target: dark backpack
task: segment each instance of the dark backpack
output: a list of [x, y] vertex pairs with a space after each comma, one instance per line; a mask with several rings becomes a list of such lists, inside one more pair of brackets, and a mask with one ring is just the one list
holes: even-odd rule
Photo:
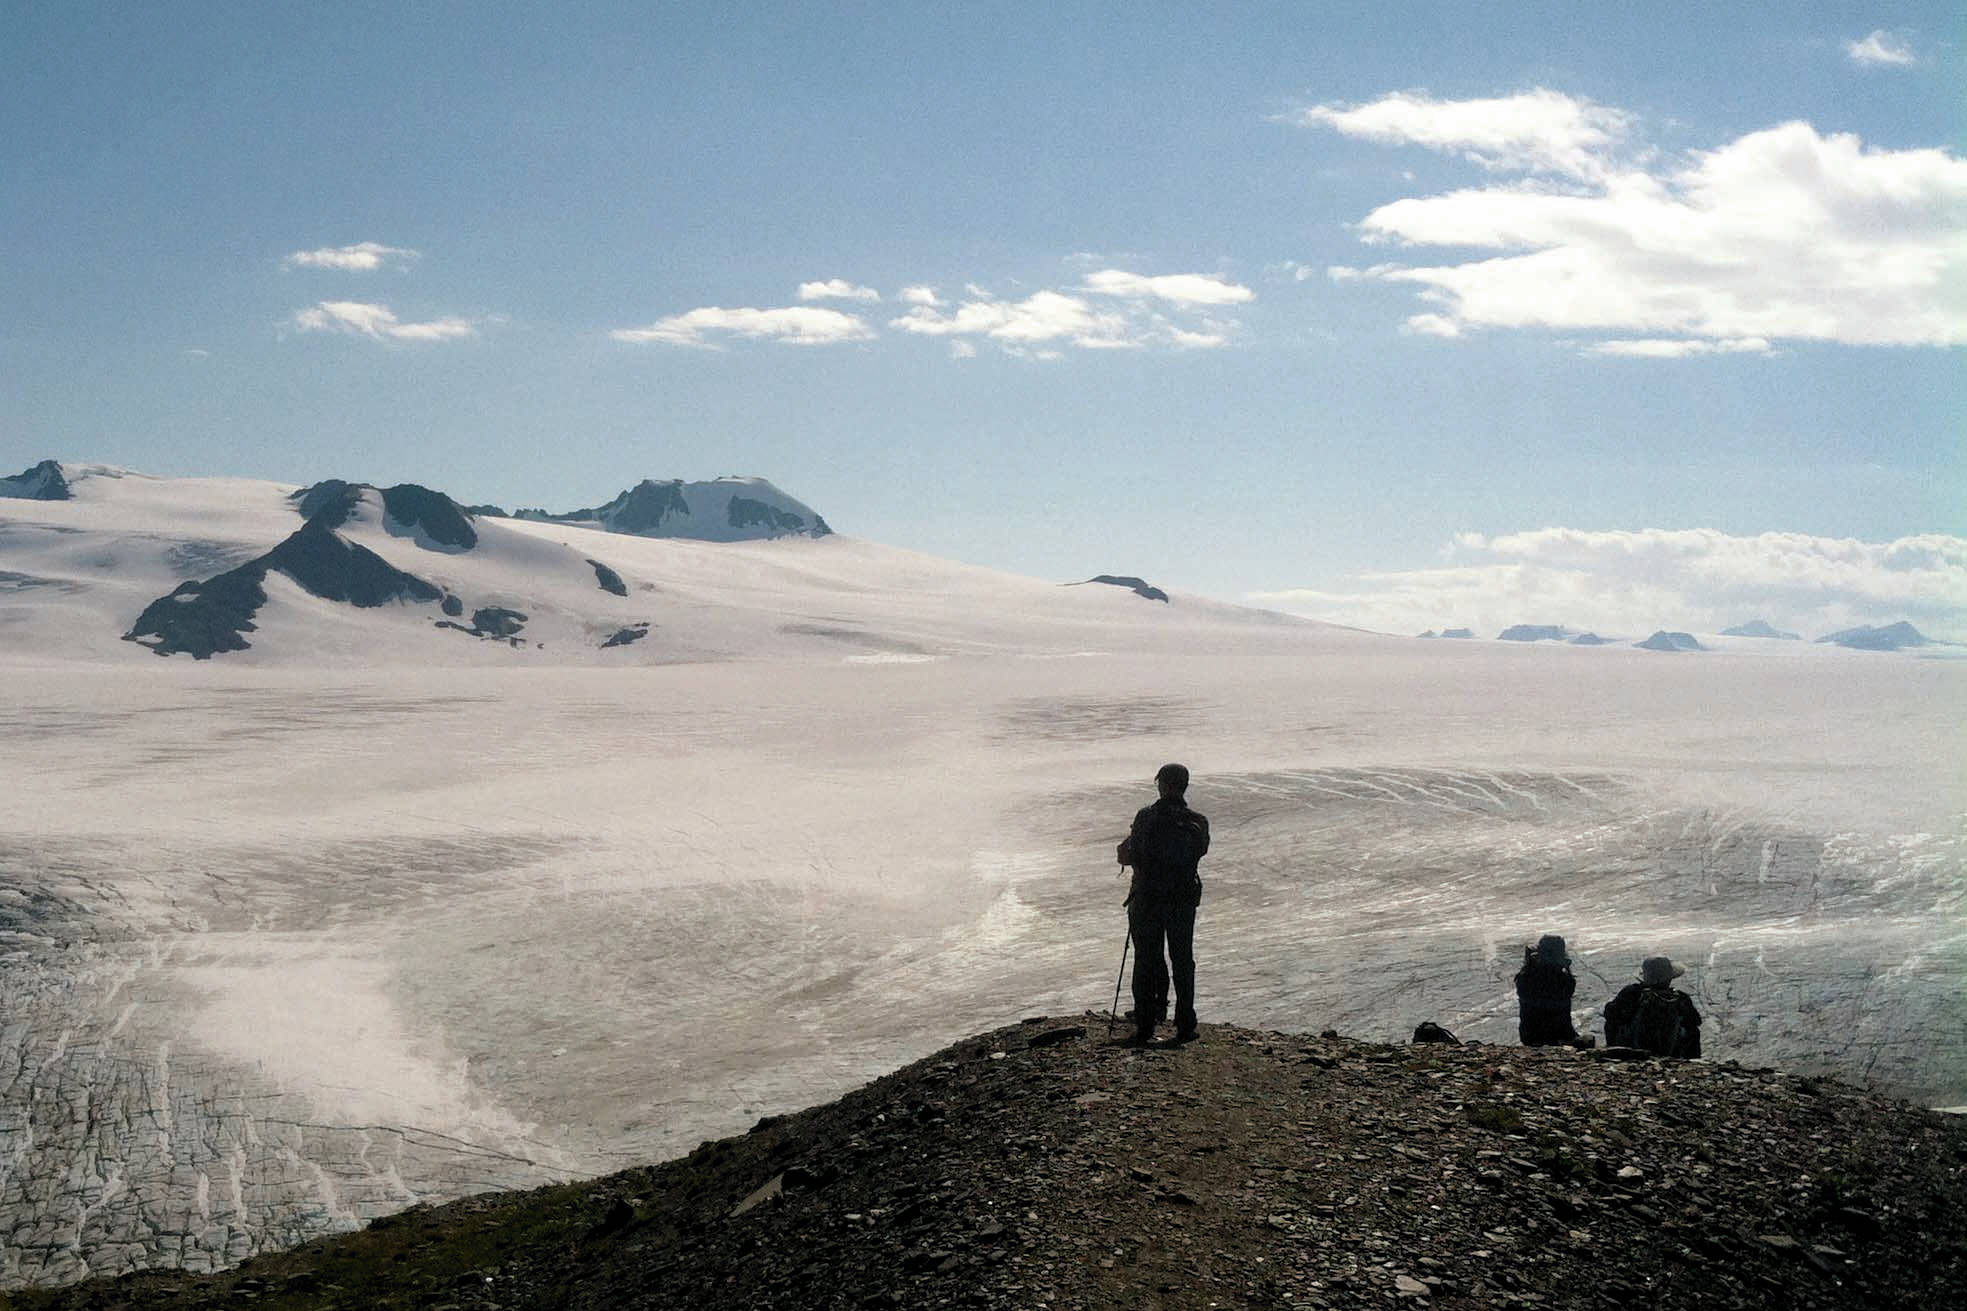
[[1187, 807], [1156, 809], [1154, 819], [1143, 836], [1145, 851], [1136, 853], [1138, 866], [1155, 895], [1185, 898], [1199, 894], [1201, 886], [1197, 868], [1209, 845], [1207, 820]]
[[1641, 989], [1636, 999], [1636, 1009], [1627, 1030], [1626, 1045], [1640, 1048], [1661, 1056], [1674, 1056], [1680, 1051], [1685, 1026], [1679, 994], [1669, 988], [1648, 987]]

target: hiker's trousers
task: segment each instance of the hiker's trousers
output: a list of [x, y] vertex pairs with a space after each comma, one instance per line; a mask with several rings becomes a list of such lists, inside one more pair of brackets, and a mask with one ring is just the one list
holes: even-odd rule
[[1135, 954], [1132, 991], [1137, 1028], [1145, 1032], [1153, 1019], [1167, 1012], [1171, 978], [1175, 997], [1174, 1017], [1178, 1030], [1186, 1032], [1195, 1028], [1193, 935], [1197, 908], [1194, 904], [1174, 904], [1136, 897], [1129, 905], [1129, 923]]

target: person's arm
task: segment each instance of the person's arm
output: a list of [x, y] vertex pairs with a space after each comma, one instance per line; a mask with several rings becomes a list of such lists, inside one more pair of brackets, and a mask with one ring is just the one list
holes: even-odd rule
[[1116, 852], [1118, 863], [1125, 867], [1135, 864], [1135, 854], [1139, 847], [1139, 840], [1150, 815], [1151, 807], [1139, 810], [1131, 823], [1129, 834], [1118, 845]]
[[1210, 829], [1207, 817], [1196, 813], [1194, 817], [1199, 831], [1200, 842], [1197, 854], [1198, 859], [1208, 852], [1210, 844]]

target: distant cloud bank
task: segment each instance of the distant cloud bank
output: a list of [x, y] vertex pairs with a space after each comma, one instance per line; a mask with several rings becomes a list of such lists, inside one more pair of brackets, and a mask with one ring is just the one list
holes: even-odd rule
[[1878, 543], [1786, 533], [1733, 535], [1710, 529], [1611, 531], [1548, 528], [1498, 536], [1458, 534], [1436, 568], [1357, 575], [1329, 588], [1300, 588], [1251, 594], [1250, 601], [1321, 619], [1397, 634], [1466, 625], [1486, 637], [1513, 623], [1559, 624], [1612, 637], [1643, 637], [1659, 627], [1711, 634], [1758, 617], [1809, 637], [1857, 625], [1909, 620], [1933, 637], [1967, 639], [1967, 539], [1931, 533]]
[[[1848, 134], [1823, 135], [1805, 121], [1785, 122], [1711, 149], [1670, 157], [1636, 142], [1633, 116], [1580, 98], [1541, 89], [1503, 98], [1445, 101], [1406, 91], [1363, 105], [1323, 104], [1300, 110], [1291, 121], [1384, 145], [1410, 145], [1463, 156], [1497, 178], [1470, 186], [1396, 200], [1370, 211], [1357, 226], [1366, 244], [1405, 249], [1473, 249], [1481, 254], [1434, 264], [1399, 261], [1329, 269], [1332, 280], [1412, 285], [1427, 308], [1406, 320], [1410, 332], [1450, 339], [1477, 330], [1536, 329], [1616, 337], [1583, 347], [1588, 354], [1656, 359], [1765, 351], [1784, 341], [1943, 347], [1967, 344], [1967, 239], [1967, 160], [1942, 149], [1879, 150]], [[1860, 61], [1894, 62], [1911, 55], [1880, 32], [1851, 47]]]

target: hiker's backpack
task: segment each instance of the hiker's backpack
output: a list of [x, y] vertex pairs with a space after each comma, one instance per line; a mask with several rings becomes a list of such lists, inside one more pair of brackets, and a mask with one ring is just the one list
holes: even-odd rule
[[1627, 1030], [1626, 1044], [1646, 1050], [1660, 1056], [1674, 1056], [1680, 1051], [1685, 1027], [1679, 993], [1670, 988], [1644, 987], [1636, 998], [1636, 1009]]
[[1210, 845], [1207, 820], [1187, 807], [1156, 809], [1154, 819], [1143, 836], [1146, 851], [1136, 853], [1137, 865], [1155, 895], [1184, 898], [1200, 894], [1200, 882], [1197, 866]]

